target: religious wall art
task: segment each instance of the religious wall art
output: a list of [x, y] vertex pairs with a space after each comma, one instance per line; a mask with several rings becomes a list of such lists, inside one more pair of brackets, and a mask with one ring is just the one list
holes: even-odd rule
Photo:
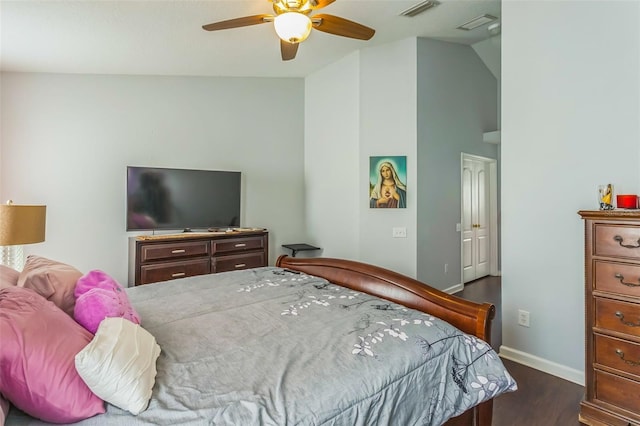
[[406, 156], [370, 156], [370, 163], [369, 186], [369, 200], [370, 208], [406, 208], [407, 181]]

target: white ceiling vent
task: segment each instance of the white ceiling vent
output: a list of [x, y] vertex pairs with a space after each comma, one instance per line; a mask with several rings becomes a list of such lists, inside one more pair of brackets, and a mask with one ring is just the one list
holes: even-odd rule
[[457, 29], [464, 30], [471, 30], [481, 26], [497, 20], [496, 17], [488, 14], [484, 14], [473, 19], [457, 27]]
[[438, 5], [440, 2], [433, 0], [426, 0], [428, 1], [423, 1], [415, 5], [400, 13], [400, 16], [413, 17], [421, 13]]

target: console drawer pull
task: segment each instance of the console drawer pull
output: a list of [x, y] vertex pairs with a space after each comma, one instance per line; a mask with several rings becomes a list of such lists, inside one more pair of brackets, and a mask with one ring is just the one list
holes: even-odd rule
[[246, 264], [244, 263], [240, 263], [242, 264], [237, 264], [236, 263], [235, 268], [241, 268], [246, 266]]
[[172, 252], [170, 253], [175, 254], [184, 253], [187, 251], [184, 249], [175, 249], [177, 250], [172, 250]]
[[612, 238], [617, 242], [618, 242], [620, 246], [627, 248], [633, 249], [634, 248], [640, 248], [640, 237], [637, 241], [638, 245], [631, 245], [623, 244], [623, 237], [619, 236], [620, 235], [616, 235]]
[[186, 275], [186, 273], [184, 272], [180, 272], [178, 273], [174, 273], [170, 276], [172, 276], [172, 278], [182, 277]]
[[616, 311], [615, 314], [616, 318], [617, 316], [623, 324], [632, 327], [640, 327], [640, 323], [635, 323], [627, 321], [624, 320], [624, 315], [622, 312], [618, 311]]
[[620, 283], [626, 286], [633, 287], [640, 287], [640, 277], [638, 280], [639, 283], [637, 284], [629, 282], [624, 282], [624, 277], [623, 275], [619, 273], [615, 273], [615, 275], [614, 275], [616, 279], [619, 279]]
[[244, 243], [239, 243], [234, 245], [236, 246], [234, 247], [244, 247], [247, 245]]
[[616, 354], [627, 364], [633, 366], [640, 366], [640, 362], [636, 361], [626, 360], [625, 357], [624, 353], [622, 350], [618, 349], [615, 350]]

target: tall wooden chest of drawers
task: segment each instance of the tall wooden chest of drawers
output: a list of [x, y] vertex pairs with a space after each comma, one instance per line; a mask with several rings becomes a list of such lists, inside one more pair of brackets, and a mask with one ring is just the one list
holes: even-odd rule
[[579, 211], [585, 223], [585, 279], [586, 333], [585, 397], [581, 404], [579, 420], [585, 425], [640, 426], [640, 210], [614, 210], [609, 211]]
[[139, 285], [198, 275], [267, 266], [268, 262], [268, 231], [260, 230], [201, 233], [188, 233], [184, 234], [131, 237], [129, 247], [129, 284]]

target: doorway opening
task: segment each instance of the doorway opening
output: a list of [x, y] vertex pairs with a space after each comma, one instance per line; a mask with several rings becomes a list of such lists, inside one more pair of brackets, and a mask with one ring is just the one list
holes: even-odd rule
[[462, 153], [461, 158], [461, 266], [461, 274], [463, 284], [488, 275], [499, 275], [498, 266], [499, 253], [498, 248], [498, 208], [497, 185], [497, 160], [470, 154]]

